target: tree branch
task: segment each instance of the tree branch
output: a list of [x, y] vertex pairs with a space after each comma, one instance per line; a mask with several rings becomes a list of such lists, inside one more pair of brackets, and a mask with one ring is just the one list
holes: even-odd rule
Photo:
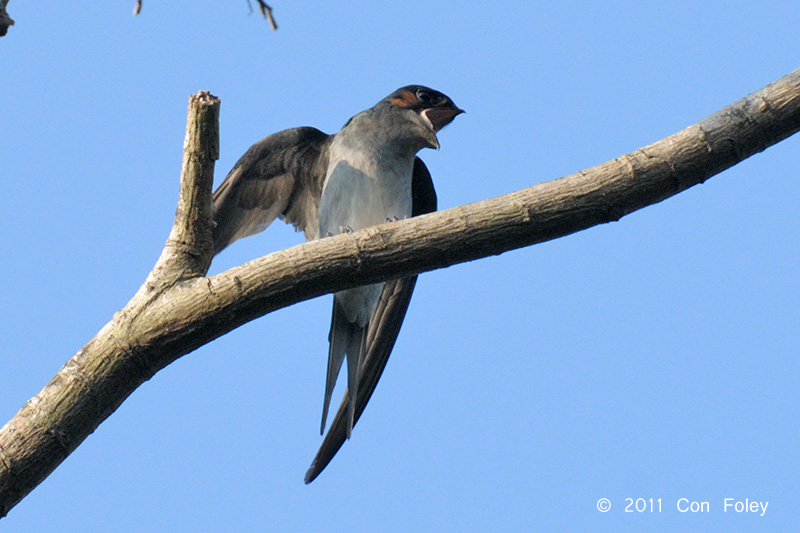
[[94, 338], [66, 363], [59, 373], [0, 430], [0, 517], [37, 485], [143, 382], [179, 357], [249, 321], [280, 308], [333, 291], [453, 265], [563, 236], [619, 218], [691, 187], [800, 130], [800, 69], [676, 134], [588, 170], [499, 197], [399, 222], [394, 222], [304, 244], [271, 254], [211, 277], [204, 277], [209, 261], [211, 173], [216, 156], [218, 101], [203, 93], [191, 98], [179, 206], [173, 228], [162, 256], [136, 295]]
[[[256, 0], [260, 12], [265, 19], [267, 19], [272, 29], [277, 31], [278, 27], [273, 15], [273, 8], [263, 0]], [[8, 2], [8, 0], [0, 0], [0, 32], [0, 36], [5, 35], [2, 26], [2, 16], [4, 12], [4, 4]], [[142, 0], [136, 0], [132, 15], [136, 16], [141, 13], [142, 5]], [[252, 5], [249, 0], [247, 0], [251, 15], [253, 12]], [[10, 22], [13, 26], [13, 21]]]
[[7, 33], [9, 27], [15, 24], [14, 20], [10, 18], [6, 10], [7, 5], [9, 0], [0, 0], [0, 37], [5, 36]]
[[[279, 28], [278, 27], [273, 15], [273, 11], [271, 7], [263, 0], [256, 0], [259, 10], [263, 17], [267, 19], [272, 29], [275, 31]], [[249, 0], [248, 0], [248, 4], [250, 7], [250, 12], [253, 13], [252, 5]]]
[[145, 285], [159, 284], [171, 287], [176, 281], [205, 275], [213, 258], [213, 240], [212, 236], [213, 214], [211, 199], [215, 162], [219, 157], [219, 100], [206, 90], [190, 97], [180, 183], [179, 199], [174, 223], [164, 249]]

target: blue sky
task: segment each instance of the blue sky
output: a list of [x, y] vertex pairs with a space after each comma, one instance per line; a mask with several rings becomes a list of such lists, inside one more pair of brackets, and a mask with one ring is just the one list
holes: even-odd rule
[[[423, 275], [386, 373], [351, 439], [317, 481], [305, 487], [302, 477], [320, 442], [318, 427], [323, 394], [330, 296], [306, 302], [261, 318], [182, 358], [142, 386], [0, 524], [4, 531], [156, 531], [605, 531], [774, 531], [800, 528], [798, 429], [800, 242], [800, 138], [790, 138], [700, 186], [615, 222], [559, 240]], [[309, 124], [330, 132], [401, 85], [420, 83], [437, 88], [468, 112], [440, 134], [441, 150], [420, 153], [432, 171], [442, 209], [495, 196], [590, 167], [669, 135], [799, 67], [800, 3], [790, 2], [563, 3], [555, 7], [535, 3], [353, 2], [346, 4], [273, 1], [278, 33], [241, 1], [222, 3], [145, 1], [141, 16], [133, 18], [133, 0], [92, 5], [9, 3], [16, 24], [0, 42], [0, 173], [3, 185], [0, 272], [0, 417], [4, 423], [131, 298], [160, 254], [174, 215], [188, 95], [206, 89], [221, 98], [221, 157], [217, 164], [217, 184], [248, 146], [272, 131]], [[212, 274], [303, 239], [279, 223], [262, 235], [237, 243], [214, 260]], [[769, 502], [765, 515], [723, 510], [724, 498]], [[662, 500], [662, 512], [625, 513], [626, 498]], [[675, 506], [679, 499], [710, 502], [708, 513], [680, 513]], [[610, 512], [596, 510], [599, 498], [610, 499]]]

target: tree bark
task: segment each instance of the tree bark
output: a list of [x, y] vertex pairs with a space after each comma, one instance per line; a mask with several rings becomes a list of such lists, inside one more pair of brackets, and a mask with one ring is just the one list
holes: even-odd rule
[[506, 195], [399, 222], [389, 223], [300, 245], [268, 255], [210, 277], [205, 276], [211, 261], [211, 192], [214, 162], [218, 153], [218, 100], [204, 92], [190, 98], [179, 202], [175, 222], [163, 253], [137, 294], [0, 430], [0, 517], [4, 515], [52, 471], [141, 384], [176, 359], [251, 320], [291, 304], [342, 289], [441, 268], [564, 236], [601, 223], [616, 221], [627, 214], [678, 194], [800, 130], [800, 69], [788, 75], [672, 136], [587, 170]]

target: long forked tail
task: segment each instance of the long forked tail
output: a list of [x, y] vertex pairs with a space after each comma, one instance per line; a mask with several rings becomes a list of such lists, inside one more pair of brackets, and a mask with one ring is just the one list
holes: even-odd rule
[[347, 393], [343, 398], [329, 429], [311, 465], [305, 475], [305, 484], [311, 483], [327, 466], [347, 439], [347, 428], [355, 425], [371, 397], [384, 369], [395, 342], [408, 307], [417, 276], [386, 282], [379, 303], [367, 330], [365, 354], [359, 375], [358, 393], [355, 403], [352, 425], [349, 422], [352, 403]]

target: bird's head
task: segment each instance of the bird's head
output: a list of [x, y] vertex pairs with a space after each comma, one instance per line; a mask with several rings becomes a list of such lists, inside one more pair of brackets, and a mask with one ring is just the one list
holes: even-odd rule
[[377, 105], [382, 106], [388, 106], [389, 110], [396, 112], [412, 123], [412, 127], [415, 133], [421, 136], [423, 146], [438, 149], [439, 143], [436, 134], [456, 117], [465, 111], [458, 108], [449, 97], [437, 91], [421, 85], [410, 85], [401, 88], [392, 93]]

